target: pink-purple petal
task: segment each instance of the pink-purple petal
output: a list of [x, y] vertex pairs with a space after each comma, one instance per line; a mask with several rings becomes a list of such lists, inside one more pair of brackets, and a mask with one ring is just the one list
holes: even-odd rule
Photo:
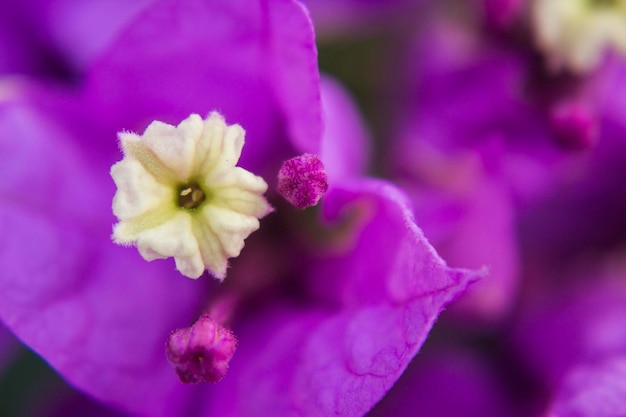
[[268, 161], [275, 161], [277, 155], [289, 154], [291, 145], [301, 150], [317, 152], [321, 131], [321, 116], [319, 112], [319, 79], [312, 27], [300, 4], [290, 0], [228, 1], [189, 1], [182, 3], [170, 0], [161, 0], [139, 16], [95, 64], [88, 79], [86, 96], [91, 105], [100, 109], [101, 115], [119, 129], [141, 131], [154, 119], [175, 124], [192, 113], [205, 114], [214, 110], [223, 114], [228, 122], [241, 124], [247, 132], [247, 146], [242, 158], [242, 166], [257, 171], [267, 169]]
[[363, 224], [352, 247], [339, 253], [329, 253], [320, 260], [308, 279], [328, 285], [326, 291], [342, 308], [341, 312], [325, 322], [308, 344], [305, 366], [310, 376], [306, 373], [299, 379], [305, 393], [308, 389], [318, 392], [318, 396], [309, 398], [305, 408], [316, 410], [321, 414], [359, 415], [365, 412], [388, 390], [420, 347], [443, 307], [462, 293], [469, 283], [479, 278], [483, 273], [448, 268], [430, 245], [414, 222], [403, 196], [395, 187], [383, 182], [364, 180], [339, 184], [328, 192], [324, 205], [328, 221], [337, 220], [337, 215], [355, 204], [367, 204], [370, 217]]
[[[626, 353], [626, 328], [623, 323], [626, 316], [626, 288], [620, 275], [613, 276], [613, 280], [605, 281], [606, 277], [601, 272], [587, 278], [596, 284], [592, 287], [587, 285], [569, 293], [553, 295], [551, 302], [528, 307], [519, 325], [516, 329], [513, 344], [530, 368], [553, 386], [558, 386], [563, 377], [578, 364]], [[576, 278], [568, 277], [570, 281]]]
[[[329, 221], [344, 210], [348, 212], [356, 201], [364, 202], [374, 210], [355, 233], [354, 247], [339, 253], [320, 253], [307, 277], [309, 281], [327, 284], [317, 287], [318, 294], [326, 290], [326, 298], [311, 304], [280, 303], [249, 320], [236, 330], [240, 348], [232, 361], [229, 373], [207, 396], [205, 415], [238, 416], [329, 416], [333, 415], [360, 416], [369, 410], [395, 382], [419, 348], [443, 307], [463, 292], [469, 283], [480, 277], [481, 273], [448, 268], [430, 246], [414, 223], [400, 192], [390, 185], [376, 181], [356, 181], [331, 188], [324, 201]], [[352, 291], [338, 291], [342, 284]]]
[[[0, 318], [23, 341], [41, 355], [71, 383], [123, 409], [157, 416], [176, 411], [184, 397], [163, 354], [163, 344], [171, 330], [192, 320], [201, 296], [195, 287], [179, 278], [173, 267], [162, 263], [146, 264], [137, 253], [113, 245], [110, 240], [111, 226], [110, 200], [113, 196], [107, 171], [95, 172], [77, 157], [80, 151], [61, 132], [56, 125], [32, 110], [26, 110], [17, 105], [5, 104], [0, 109], [3, 151], [1, 168], [3, 201], [0, 210], [1, 243], [0, 264], [4, 272], [0, 280]], [[172, 409], [163, 408], [164, 397]]]
[[626, 356], [623, 355], [595, 363], [577, 366], [569, 372], [555, 397], [549, 410], [545, 415], [549, 417], [612, 417], [626, 415]]
[[507, 381], [488, 359], [468, 349], [457, 347], [444, 347], [427, 344], [409, 366], [400, 379], [367, 417], [412, 417], [418, 413], [422, 417], [466, 417], [471, 416], [480, 417], [519, 416], [524, 415], [513, 400], [511, 392], [507, 391]]
[[329, 77], [323, 77], [321, 85], [322, 101], [324, 116], [324, 133], [322, 138], [321, 155], [328, 175], [331, 182], [335, 180], [357, 177], [365, 173], [369, 160], [371, 137], [353, 99], [340, 83]]

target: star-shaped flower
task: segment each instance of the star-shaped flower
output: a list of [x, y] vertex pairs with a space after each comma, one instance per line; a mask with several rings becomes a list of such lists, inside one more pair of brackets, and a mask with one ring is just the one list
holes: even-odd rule
[[267, 189], [267, 184], [262, 178], [236, 166], [244, 144], [245, 131], [238, 125], [228, 126], [222, 116], [214, 112], [204, 120], [194, 113], [175, 127], [158, 121], [151, 122], [142, 136], [131, 133], [120, 133], [120, 139], [125, 158], [110, 169], [118, 189], [113, 201], [113, 212], [121, 221], [114, 227], [113, 240], [120, 244], [136, 244], [143, 258], [149, 261], [174, 256], [177, 269], [186, 277], [197, 278], [207, 269], [218, 279], [224, 280], [228, 258], [238, 256], [243, 248], [245, 239], [260, 226], [258, 219], [269, 213], [272, 209], [262, 195]]

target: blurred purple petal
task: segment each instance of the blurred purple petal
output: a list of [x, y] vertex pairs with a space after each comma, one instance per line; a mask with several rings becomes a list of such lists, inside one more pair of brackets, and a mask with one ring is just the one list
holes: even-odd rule
[[274, 162], [282, 156], [293, 156], [292, 147], [301, 152], [319, 152], [319, 140], [321, 133], [321, 115], [319, 111], [319, 77], [315, 55], [315, 45], [311, 25], [299, 4], [292, 1], [259, 2], [235, 1], [225, 2], [189, 0], [182, 8], [177, 1], [165, 0], [155, 4], [132, 24], [97, 62], [89, 76], [86, 96], [92, 107], [101, 109], [100, 117], [112, 122], [115, 129], [142, 131], [152, 119], [175, 124], [192, 113], [207, 114], [214, 109], [224, 115], [227, 121], [240, 124], [246, 128], [246, 150], [242, 157], [242, 166], [262, 173], [268, 169], [268, 161]]
[[[128, 24], [154, 0], [58, 0], [53, 2], [36, 0], [22, 2], [31, 12], [36, 11], [35, 15], [39, 24], [45, 28], [56, 48], [66, 56], [72, 67], [78, 69], [87, 69], [93, 60], [123, 29]], [[36, 3], [29, 6], [28, 3]]]
[[26, 74], [49, 77], [64, 77], [84, 74], [91, 61], [119, 32], [130, 20], [153, 0], [60, 0], [52, 2], [39, 0], [26, 0], [18, 2], [3, 2], [0, 6], [0, 73]]
[[368, 163], [371, 138], [353, 100], [338, 82], [325, 76], [322, 80], [322, 100], [324, 115], [324, 132], [322, 140], [321, 156], [331, 182], [335, 180], [356, 177], [364, 174]]
[[552, 417], [584, 417], [588, 416], [601, 417], [609, 417], [626, 415], [626, 356], [620, 356], [599, 363], [578, 366], [571, 370], [566, 377], [564, 382], [555, 398], [547, 416]]
[[519, 273], [519, 256], [515, 238], [514, 212], [510, 198], [502, 185], [493, 180], [486, 179], [473, 190], [470, 197], [459, 203], [463, 211], [463, 217], [458, 223], [453, 235], [442, 241], [435, 243], [440, 253], [452, 266], [471, 268], [489, 267], [489, 275], [468, 290], [466, 296], [451, 308], [460, 316], [469, 315], [489, 320], [498, 320], [507, 314], [512, 309], [517, 292]]
[[623, 275], [618, 275], [606, 283], [602, 275], [597, 274], [590, 278], [596, 285], [586, 285], [570, 294], [556, 298], [553, 302], [543, 306], [536, 306], [528, 312], [516, 331], [514, 342], [516, 348], [529, 364], [532, 370], [546, 380], [553, 386], [557, 386], [570, 369], [581, 363], [599, 360], [626, 352], [626, 328], [623, 324], [626, 319], [626, 287], [623, 281]]
[[496, 371], [494, 365], [478, 355], [459, 349], [445, 348], [449, 350], [421, 352], [393, 388], [367, 417], [387, 416], [402, 417], [411, 417], [416, 415], [417, 409], [421, 417], [489, 417], [523, 415], [516, 408], [511, 393], [506, 391], [506, 382]]
[[489, 175], [481, 165], [481, 159], [474, 153], [444, 154], [427, 145], [414, 143], [414, 164], [409, 174], [402, 177], [401, 183], [411, 198], [417, 221], [433, 244], [450, 265], [457, 267], [480, 268], [484, 266], [489, 268], [489, 275], [471, 287], [464, 298], [451, 307], [458, 318], [480, 319], [490, 321], [499, 320], [512, 309], [517, 290], [519, 274], [519, 257], [515, 231], [516, 212], [507, 186], [496, 176]]

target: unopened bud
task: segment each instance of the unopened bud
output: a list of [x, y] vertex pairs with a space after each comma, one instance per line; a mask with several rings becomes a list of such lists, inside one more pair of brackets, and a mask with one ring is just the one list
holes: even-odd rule
[[167, 359], [174, 367], [177, 375], [183, 383], [217, 382], [224, 377], [228, 369], [229, 363], [236, 349], [237, 339], [231, 331], [218, 323], [207, 315], [202, 315], [192, 327], [176, 330], [170, 334], [166, 346]]

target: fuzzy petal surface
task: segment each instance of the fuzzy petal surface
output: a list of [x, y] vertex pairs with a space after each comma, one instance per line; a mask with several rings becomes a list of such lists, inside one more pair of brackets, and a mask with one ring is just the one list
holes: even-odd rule
[[198, 290], [181, 279], [174, 270], [157, 264], [148, 264], [137, 255], [115, 245], [109, 240], [112, 218], [107, 200], [113, 196], [113, 185], [106, 170], [94, 170], [79, 156], [81, 151], [61, 129], [65, 124], [52, 121], [31, 109], [5, 103], [0, 107], [1, 147], [0, 177], [4, 179], [1, 186], [0, 222], [1, 240], [0, 265], [5, 272], [0, 278], [0, 319], [26, 344], [43, 357], [71, 383], [95, 396], [128, 411], [156, 416], [176, 414], [187, 395], [172, 376], [162, 351], [163, 342], [171, 330], [181, 321], [191, 320], [198, 305]]
[[416, 226], [400, 192], [388, 184], [375, 181], [358, 181], [334, 186], [325, 197], [324, 208], [328, 221], [335, 221], [340, 213], [352, 210], [354, 205], [363, 204], [368, 207], [370, 216], [355, 229], [351, 247], [344, 251], [318, 254], [310, 272], [303, 276], [314, 285], [321, 284], [314, 292], [321, 297], [312, 305], [280, 302], [259, 317], [253, 317], [236, 330], [239, 340], [239, 350], [231, 362], [228, 376], [212, 389], [204, 415], [239, 416], [360, 416], [369, 410], [394, 383], [422, 344], [438, 315], [445, 305], [463, 292], [469, 283], [478, 278], [482, 273], [451, 269], [439, 258]]

